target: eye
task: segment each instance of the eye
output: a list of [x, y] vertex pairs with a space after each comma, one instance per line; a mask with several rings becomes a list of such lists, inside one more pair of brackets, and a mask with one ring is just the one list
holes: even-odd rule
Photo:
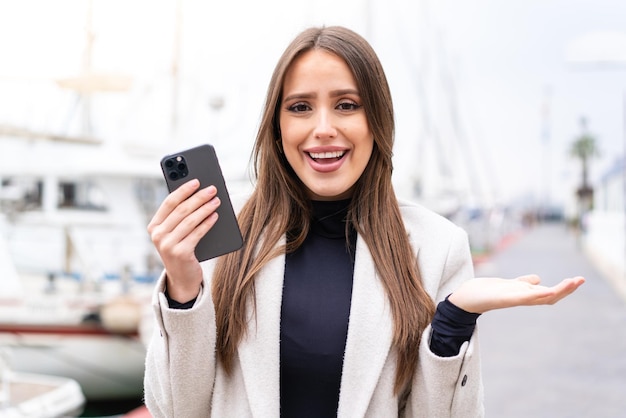
[[337, 105], [337, 109], [339, 110], [346, 111], [353, 111], [358, 109], [362, 106], [355, 102], [351, 101], [342, 101]]
[[305, 111], [311, 110], [311, 108], [307, 103], [301, 102], [297, 102], [287, 107], [287, 110], [291, 112], [298, 113], [307, 112]]

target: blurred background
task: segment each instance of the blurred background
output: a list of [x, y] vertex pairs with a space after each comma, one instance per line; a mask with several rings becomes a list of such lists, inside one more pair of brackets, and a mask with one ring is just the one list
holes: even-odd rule
[[[0, 416], [23, 401], [89, 416], [120, 415], [141, 404], [144, 343], [150, 330], [147, 307], [161, 265], [144, 228], [166, 193], [159, 166], [161, 156], [203, 143], [215, 145], [231, 194], [251, 189], [249, 158], [272, 69], [286, 45], [298, 32], [311, 25], [345, 25], [367, 37], [379, 55], [391, 85], [397, 122], [394, 180], [398, 196], [419, 202], [467, 229], [478, 274], [508, 276], [545, 271], [556, 280], [586, 271], [606, 295], [590, 308], [598, 318], [600, 307], [610, 306], [611, 325], [586, 355], [598, 355], [605, 337], [616, 355], [610, 361], [626, 377], [626, 165], [626, 3], [613, 0], [437, 0], [366, 0], [291, 2], [285, 0], [213, 2], [197, 0], [20, 0], [0, 3], [0, 358], [4, 366]], [[522, 406], [500, 415], [499, 393], [488, 388], [502, 387], [498, 369], [517, 358], [485, 355], [488, 416], [529, 416]], [[40, 394], [42, 385], [64, 392], [75, 404], [62, 406]], [[564, 387], [551, 387], [554, 410], [566, 408]], [[597, 379], [604, 382], [626, 394], [626, 379]], [[609, 407], [626, 411], [624, 400], [605, 394]], [[604, 415], [553, 414], [543, 404], [543, 416], [612, 416], [612, 408]], [[495, 341], [485, 336], [486, 353], [498, 352]], [[599, 398], [576, 398], [588, 408]]]

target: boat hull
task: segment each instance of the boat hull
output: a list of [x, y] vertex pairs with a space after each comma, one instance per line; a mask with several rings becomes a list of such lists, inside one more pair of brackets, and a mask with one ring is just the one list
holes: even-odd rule
[[4, 346], [12, 369], [20, 372], [39, 373], [67, 377], [78, 382], [88, 400], [99, 400], [129, 398], [138, 398], [142, 397], [145, 348], [137, 335], [115, 335], [94, 327], [33, 327], [0, 325], [0, 346]]
[[71, 379], [49, 375], [11, 372], [6, 372], [3, 381], [6, 398], [4, 404], [0, 403], [0, 415], [4, 418], [50, 418], [78, 416], [82, 413], [85, 403], [85, 398], [78, 383]]

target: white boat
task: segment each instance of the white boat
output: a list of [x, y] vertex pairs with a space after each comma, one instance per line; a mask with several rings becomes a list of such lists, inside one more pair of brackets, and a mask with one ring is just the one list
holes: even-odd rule
[[[79, 383], [88, 400], [141, 398], [145, 350], [139, 334], [142, 313], [148, 307], [154, 279], [162, 269], [145, 228], [151, 207], [144, 207], [136, 192], [142, 191], [158, 202], [166, 191], [159, 170], [157, 158], [147, 159], [155, 165], [146, 169], [140, 158], [134, 159], [119, 151], [109, 158], [108, 148], [95, 145], [82, 150], [74, 144], [57, 144], [49, 149], [46, 142], [34, 143], [3, 138], [2, 155], [29, 156], [39, 164], [28, 163], [29, 158], [21, 157], [21, 162], [3, 164], [0, 168], [0, 283], [0, 345], [9, 349], [12, 369], [21, 372], [49, 374], [71, 378]], [[70, 155], [82, 163], [69, 166], [63, 164], [62, 155]], [[122, 171], [118, 164], [129, 164]]]
[[78, 383], [70, 378], [40, 374], [21, 373], [12, 371], [0, 361], [0, 418], [55, 418], [77, 416], [82, 412], [86, 399]]
[[8, 269], [6, 263], [1, 270], [12, 270], [19, 282], [11, 284], [10, 272], [0, 278], [5, 288], [13, 291], [0, 294], [0, 343], [9, 353], [12, 369], [21, 372], [50, 374], [70, 378], [78, 382], [86, 397], [90, 400], [137, 398], [142, 396], [145, 348], [140, 338], [139, 329], [143, 312], [148, 307], [153, 284], [149, 282], [126, 281], [118, 279], [100, 280], [79, 280], [70, 276], [60, 276], [51, 281], [52, 275], [18, 273], [19, 269]]
[[55, 302], [53, 298], [34, 297], [31, 302], [18, 299], [0, 299], [0, 345], [7, 351], [11, 369], [25, 373], [40, 373], [67, 377], [79, 383], [87, 399], [99, 400], [141, 397], [144, 367], [145, 347], [139, 336], [138, 327], [143, 307], [148, 303], [127, 297], [112, 298], [106, 305], [90, 305], [75, 299], [59, 297]]
[[[149, 304], [154, 279], [162, 267], [146, 231], [148, 220], [167, 192], [159, 167], [159, 159], [165, 152], [153, 146], [148, 149], [134, 149], [126, 143], [98, 139], [100, 133], [93, 129], [92, 112], [97, 94], [126, 91], [129, 87], [130, 78], [105, 76], [91, 68], [91, 2], [89, 2], [84, 66], [78, 77], [56, 80], [56, 86], [76, 97], [78, 106], [70, 110], [66, 132], [59, 132], [54, 126], [38, 127], [0, 123], [0, 223], [0, 345], [8, 350], [12, 370], [22, 373], [40, 373], [66, 377], [77, 381], [88, 401], [142, 397], [145, 348], [139, 334], [140, 317]], [[59, 107], [65, 103], [56, 96]]]
[[145, 287], [145, 298], [140, 298], [137, 292], [105, 299], [68, 292], [67, 297], [59, 294], [32, 293], [26, 298], [0, 298], [0, 344], [6, 351], [12, 369], [24, 373], [40, 373], [67, 377], [79, 383], [86, 398], [92, 400], [138, 398], [142, 396], [145, 348], [139, 333], [139, 328], [144, 309], [148, 306], [149, 285]]
[[68, 378], [38, 374], [16, 373], [6, 379], [4, 385], [8, 392], [8, 397], [0, 406], [0, 418], [54, 418], [78, 416], [82, 412], [85, 402], [85, 398], [77, 382]]
[[[160, 157], [172, 151], [163, 141], [134, 141], [134, 135], [120, 135], [115, 127], [136, 116], [132, 112], [150, 88], [133, 91], [124, 102], [109, 101], [113, 95], [121, 96], [131, 88], [132, 77], [92, 68], [92, 44], [96, 37], [92, 23], [92, 1], [86, 2], [85, 43], [82, 66], [75, 77], [37, 80], [44, 94], [28, 95], [33, 83], [9, 86], [12, 91], [20, 90], [20, 97], [37, 97], [42, 106], [28, 106], [26, 117], [15, 116], [0, 120], [0, 319], [0, 344], [9, 350], [13, 370], [20, 372], [34, 372], [69, 377], [78, 382], [88, 400], [141, 397], [145, 350], [139, 330], [140, 317], [149, 303], [154, 278], [162, 269], [160, 261], [146, 231], [147, 223], [167, 192], [159, 166]], [[124, 120], [111, 120], [115, 103], [124, 108]], [[32, 120], [34, 114], [52, 115], [46, 121]], [[154, 125], [159, 118], [150, 116], [150, 124]], [[178, 125], [172, 121], [172, 132]]]

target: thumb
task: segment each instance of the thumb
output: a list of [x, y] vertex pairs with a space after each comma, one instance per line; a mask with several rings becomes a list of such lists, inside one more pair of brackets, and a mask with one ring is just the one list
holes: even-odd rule
[[528, 274], [530, 275], [525, 275], [517, 277], [515, 280], [517, 280], [529, 283], [535, 285], [539, 284], [541, 280], [539, 276], [535, 274]]

